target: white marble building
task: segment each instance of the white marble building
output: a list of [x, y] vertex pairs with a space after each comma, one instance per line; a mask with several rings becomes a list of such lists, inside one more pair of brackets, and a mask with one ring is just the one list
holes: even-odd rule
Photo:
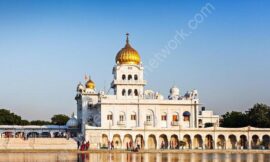
[[[200, 102], [197, 90], [192, 90], [181, 95], [179, 88], [175, 86], [170, 88], [168, 98], [152, 90], [145, 90], [145, 86], [147, 82], [144, 78], [144, 69], [138, 52], [132, 48], [127, 35], [126, 45], [117, 53], [115, 61], [116, 63], [112, 70], [113, 76], [111, 87], [113, 90], [113, 94], [108, 94], [103, 91], [97, 91], [95, 88], [95, 83], [88, 77], [84, 86], [81, 82], [77, 87], [77, 94], [75, 98], [77, 102], [77, 118], [81, 132], [85, 137], [85, 139], [90, 141], [92, 148], [107, 147], [110, 142], [113, 141], [115, 148], [126, 148], [127, 143], [132, 143], [146, 149], [156, 149], [161, 147], [162, 140], [166, 148], [179, 148], [181, 141], [185, 141], [185, 148], [216, 148], [217, 142], [222, 141], [222, 148], [229, 140], [229, 135], [223, 133], [219, 134], [214, 134], [215, 131], [225, 131], [226, 129], [218, 127], [219, 123], [219, 116], [208, 110], [200, 109]], [[242, 140], [241, 134], [235, 136], [235, 141]], [[206, 123], [212, 123], [213, 126], [209, 128], [204, 128]], [[245, 142], [242, 147], [250, 146]], [[257, 138], [263, 139], [263, 134]], [[248, 141], [246, 133], [245, 140]], [[249, 132], [252, 129], [248, 128]], [[269, 129], [268, 134], [267, 139], [269, 136]]]

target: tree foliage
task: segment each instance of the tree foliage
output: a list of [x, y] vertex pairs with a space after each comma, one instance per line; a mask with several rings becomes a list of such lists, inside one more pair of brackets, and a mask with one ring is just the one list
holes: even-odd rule
[[17, 115], [13, 113], [8, 110], [4, 109], [0, 109], [0, 125], [48, 125], [52, 124], [61, 125], [65, 125], [66, 123], [69, 119], [69, 117], [65, 115], [61, 114], [55, 115], [50, 119], [52, 119], [51, 123], [50, 121], [36, 120], [30, 121], [22, 119], [21, 116]]
[[48, 121], [38, 120], [34, 120], [29, 123], [32, 125], [49, 125], [52, 123]]
[[233, 112], [227, 112], [226, 114], [222, 115], [223, 120], [221, 126], [226, 127], [234, 127], [232, 128], [243, 127], [248, 126], [248, 119], [246, 114], [241, 112], [231, 111]]
[[62, 114], [56, 114], [58, 115], [54, 115], [51, 119], [52, 124], [59, 125], [65, 125], [69, 119], [70, 118], [66, 115]]
[[213, 127], [215, 125], [212, 123], [205, 123], [204, 127], [206, 128], [209, 127]]
[[249, 124], [250, 126], [266, 128], [266, 127], [270, 127], [270, 107], [264, 104], [255, 104], [248, 112], [247, 110], [247, 115], [249, 120]]
[[251, 108], [247, 111], [243, 113], [244, 112], [238, 112], [234, 111], [225, 113], [227, 114], [222, 115], [222, 119], [223, 117], [221, 124], [222, 127], [230, 127], [234, 128], [241, 127], [249, 126], [265, 128], [268, 127], [269, 129], [270, 125], [270, 107], [264, 104], [261, 104], [257, 103]]
[[12, 113], [8, 110], [4, 109], [0, 109], [0, 124], [3, 125], [17, 125], [21, 124], [22, 119], [21, 118], [21, 117], [13, 113]]

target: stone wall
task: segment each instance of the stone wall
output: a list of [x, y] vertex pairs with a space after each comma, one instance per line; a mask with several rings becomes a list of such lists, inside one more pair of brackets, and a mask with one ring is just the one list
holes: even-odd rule
[[73, 149], [77, 149], [77, 145], [75, 140], [70, 138], [69, 140], [68, 140], [64, 138], [30, 138], [26, 140], [25, 140], [22, 138], [0, 138], [0, 149], [25, 149], [45, 149], [52, 150], [57, 149], [66, 150]]

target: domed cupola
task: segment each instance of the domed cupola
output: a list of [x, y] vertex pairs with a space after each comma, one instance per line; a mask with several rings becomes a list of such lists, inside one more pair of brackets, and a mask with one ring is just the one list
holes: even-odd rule
[[170, 94], [173, 96], [179, 96], [180, 93], [179, 88], [178, 88], [175, 86], [173, 86], [170, 90]]
[[86, 81], [85, 86], [85, 87], [91, 89], [95, 89], [95, 84], [91, 79], [89, 76], [87, 83]]
[[125, 47], [120, 50], [117, 54], [115, 60], [118, 65], [118, 63], [121, 64], [128, 64], [139, 65], [141, 61], [139, 53], [133, 48], [131, 46], [129, 43], [129, 37], [128, 39], [129, 34], [127, 33], [126, 43]]
[[180, 92], [179, 88], [178, 88], [175, 86], [173, 86], [170, 90], [170, 95], [167, 97], [171, 100], [176, 100], [180, 99]]
[[77, 120], [74, 115], [74, 113], [72, 113], [72, 117], [67, 121], [66, 126], [69, 128], [78, 128], [78, 124], [79, 125]]

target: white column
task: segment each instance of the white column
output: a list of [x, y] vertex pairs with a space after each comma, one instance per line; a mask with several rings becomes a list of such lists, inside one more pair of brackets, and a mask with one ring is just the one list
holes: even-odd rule
[[148, 149], [148, 135], [145, 135], [144, 140], [144, 145], [145, 143], [144, 148], [144, 149]]

